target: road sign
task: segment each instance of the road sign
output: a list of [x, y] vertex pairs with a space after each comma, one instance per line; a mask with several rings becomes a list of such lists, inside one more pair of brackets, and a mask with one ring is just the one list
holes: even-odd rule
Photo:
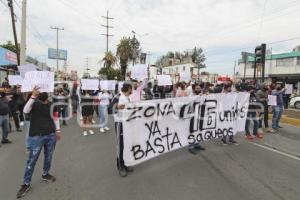
[[57, 54], [57, 50], [52, 48], [48, 48], [48, 58], [51, 59], [67, 60], [67, 50], [58, 49], [58, 53]]

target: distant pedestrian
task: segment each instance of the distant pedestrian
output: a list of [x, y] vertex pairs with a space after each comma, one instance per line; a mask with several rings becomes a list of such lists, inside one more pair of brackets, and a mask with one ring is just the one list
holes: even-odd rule
[[9, 110], [8, 101], [6, 97], [6, 93], [5, 92], [1, 92], [0, 95], [0, 124], [2, 131], [2, 139], [1, 143], [4, 144], [8, 144], [12, 142], [9, 139], [8, 141], [9, 124]]
[[104, 90], [98, 94], [99, 104], [98, 108], [99, 110], [100, 127], [100, 132], [103, 133], [110, 130], [107, 125], [108, 123], [108, 108], [110, 101], [111, 96], [110, 95], [106, 90]]
[[91, 91], [83, 90], [81, 98], [81, 112], [83, 119], [83, 125], [82, 125], [84, 130], [83, 132], [83, 136], [87, 136], [89, 132], [91, 134], [89, 135], [94, 135], [94, 131], [91, 129], [93, 117], [94, 112], [94, 108], [93, 101], [94, 103], [93, 92]]
[[275, 130], [279, 130], [277, 129], [282, 128], [279, 124], [284, 108], [283, 96], [285, 91], [285, 88], [282, 88], [282, 87], [279, 83], [273, 91], [272, 90], [272, 95], [276, 96], [277, 101], [277, 105], [275, 106], [273, 106], [273, 113], [272, 124], [272, 128]]

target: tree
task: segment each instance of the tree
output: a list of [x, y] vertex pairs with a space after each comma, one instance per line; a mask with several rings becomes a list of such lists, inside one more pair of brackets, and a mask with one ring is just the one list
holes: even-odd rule
[[203, 55], [203, 50], [200, 48], [194, 47], [193, 51], [191, 53], [192, 62], [198, 65], [202, 65], [206, 59], [204, 53]]
[[135, 65], [136, 61], [140, 56], [141, 51], [140, 46], [140, 42], [135, 38], [137, 37], [132, 37], [134, 38], [130, 39], [130, 43], [132, 50], [132, 60]]
[[[0, 47], [2, 47], [11, 51], [15, 53], [17, 53], [16, 47], [11, 41], [7, 41], [7, 43], [5, 44], [1, 44]], [[17, 45], [20, 47], [20, 44]]]
[[106, 52], [104, 57], [101, 61], [104, 63], [104, 67], [106, 68], [110, 68], [116, 64], [118, 59], [117, 58], [111, 51], [107, 51], [109, 52]]
[[132, 60], [133, 58], [133, 50], [131, 44], [131, 39], [128, 37], [123, 37], [120, 42], [117, 46], [117, 52], [116, 54], [120, 61], [121, 71], [121, 73], [124, 79], [125, 79], [126, 75], [126, 71], [128, 64], [128, 62]]
[[106, 76], [108, 80], [115, 80], [113, 79], [117, 78], [117, 80], [122, 80], [122, 76], [121, 71], [120, 69], [115, 69], [111, 67], [104, 67], [100, 69], [98, 73], [100, 75], [104, 75]]

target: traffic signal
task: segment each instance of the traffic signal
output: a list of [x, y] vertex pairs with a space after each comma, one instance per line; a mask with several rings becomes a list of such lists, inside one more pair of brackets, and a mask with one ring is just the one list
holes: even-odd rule
[[255, 49], [255, 53], [253, 54], [255, 54], [254, 65], [254, 80], [256, 80], [257, 69], [258, 67], [259, 66], [261, 70], [262, 82], [264, 82], [265, 70], [265, 62], [266, 48], [266, 44], [261, 44], [261, 45], [256, 47]]

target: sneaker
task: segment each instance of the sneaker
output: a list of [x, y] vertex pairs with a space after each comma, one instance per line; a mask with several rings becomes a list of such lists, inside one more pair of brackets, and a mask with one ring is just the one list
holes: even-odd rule
[[278, 126], [278, 128], [284, 128], [282, 126]]
[[223, 144], [224, 145], [228, 145], [227, 141], [223, 139], [221, 140]]
[[125, 168], [126, 167], [123, 167], [119, 169], [119, 175], [124, 178], [125, 177], [127, 176], [127, 172]]
[[205, 148], [198, 144], [198, 145], [195, 146], [195, 149], [198, 150], [202, 151], [207, 150]]
[[267, 130], [268, 133], [273, 133], [275, 131], [273, 129], [269, 128]]
[[22, 120], [20, 123], [20, 126], [24, 126], [24, 122]]
[[57, 179], [53, 176], [49, 174], [45, 175], [42, 176], [42, 181], [44, 181], [50, 183], [57, 181], [55, 180]]
[[90, 135], [94, 135], [95, 134], [93, 130], [89, 130]]
[[237, 141], [233, 140], [229, 142], [231, 143], [229, 144], [235, 145], [239, 145], [239, 143]]
[[110, 129], [111, 128], [105, 127], [104, 130], [109, 131]]
[[83, 134], [83, 136], [88, 136], [88, 135], [87, 131], [84, 131]]
[[29, 185], [23, 184], [25, 185], [21, 185], [21, 187], [18, 192], [17, 194], [17, 198], [21, 198], [25, 196], [26, 194], [27, 193], [28, 193], [31, 188], [30, 185]]
[[105, 132], [104, 128], [100, 128], [100, 132], [103, 133]]
[[196, 155], [197, 154], [197, 150], [194, 148], [190, 148], [188, 149], [191, 154]]
[[134, 171], [133, 167], [129, 167], [125, 166], [125, 170], [128, 172], [133, 172]]
[[247, 140], [253, 140], [254, 139], [252, 135], [251, 134], [247, 134], [246, 137]]
[[258, 134], [264, 134], [263, 130], [261, 129], [259, 129], [258, 132]]
[[9, 144], [13, 143], [9, 140], [7, 138], [6, 140], [2, 140], [1, 144], [2, 143], [3, 144]]
[[93, 118], [92, 123], [93, 124], [97, 123], [96, 122]]
[[257, 135], [256, 133], [256, 138], [261, 139], [263, 139], [263, 135], [258, 133]]
[[18, 132], [22, 132], [23, 131], [19, 128], [15, 130]]

